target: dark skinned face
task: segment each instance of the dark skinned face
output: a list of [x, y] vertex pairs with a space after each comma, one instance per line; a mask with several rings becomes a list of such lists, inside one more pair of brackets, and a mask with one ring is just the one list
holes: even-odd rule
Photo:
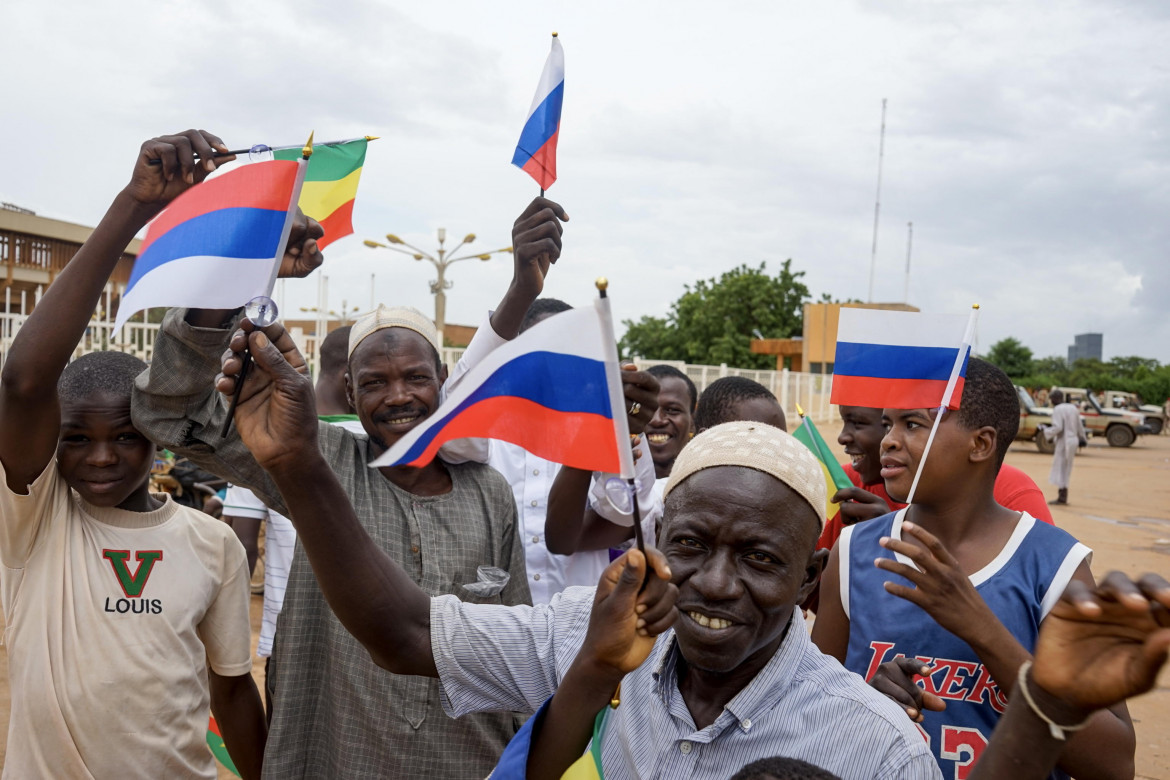
[[[910, 410], [884, 409], [881, 419], [886, 432], [881, 442], [881, 477], [891, 498], [901, 502], [908, 496], [932, 426], [936, 409], [918, 409]], [[950, 492], [958, 481], [970, 479], [969, 464], [972, 432], [963, 428], [958, 422], [958, 412], [946, 411], [941, 421], [924, 470], [915, 493], [915, 502], [927, 505], [935, 504], [937, 499]]]
[[346, 393], [353, 408], [379, 454], [432, 414], [439, 405], [440, 389], [447, 376], [446, 366], [436, 368], [434, 350], [424, 337], [413, 331], [402, 328], [388, 328], [373, 333], [359, 344], [350, 357], [346, 380]]
[[871, 485], [881, 481], [881, 462], [882, 440], [885, 436], [886, 430], [882, 423], [882, 409], [853, 406], [840, 406], [839, 411], [842, 418], [842, 428], [837, 440], [844, 448], [846, 455], [850, 457], [854, 468], [860, 476], [864, 485]]
[[57, 452], [57, 466], [62, 478], [88, 502], [100, 507], [118, 507], [134, 511], [145, 511], [152, 508], [149, 490], [149, 478], [156, 450], [155, 446], [132, 425], [129, 399], [115, 394], [99, 393], [78, 401], [61, 404], [61, 431]]
[[673, 463], [689, 439], [692, 429], [691, 401], [687, 386], [680, 378], [667, 376], [659, 378], [660, 387], [658, 401], [659, 407], [645, 430], [652, 458], [655, 464], [658, 478], [669, 476]]
[[669, 494], [658, 540], [673, 573], [673, 582], [679, 589], [676, 631], [680, 649], [689, 666], [719, 675], [734, 671], [753, 674], [764, 666], [780, 645], [796, 605], [806, 599], [819, 577], [826, 555], [813, 551], [821, 528], [815, 512], [799, 494], [769, 474], [743, 467], [728, 466], [705, 469], [691, 476]]

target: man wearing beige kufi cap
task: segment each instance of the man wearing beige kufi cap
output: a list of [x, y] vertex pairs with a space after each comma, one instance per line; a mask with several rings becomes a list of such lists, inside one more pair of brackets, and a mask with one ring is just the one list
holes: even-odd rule
[[[900, 708], [811, 644], [798, 606], [816, 584], [827, 553], [814, 549], [824, 521], [825, 495], [819, 465], [808, 450], [784, 431], [754, 422], [727, 423], [702, 432], [680, 453], [665, 491], [665, 508], [658, 535], [662, 550], [647, 550], [652, 567], [641, 611], [612, 618], [612, 579], [599, 588], [571, 587], [536, 608], [468, 604], [451, 596], [427, 597], [391, 559], [368, 555], [355, 518], [335, 484], [306, 492], [295, 459], [261, 433], [280, 424], [281, 409], [270, 409], [250, 444], [289, 496], [293, 517], [333, 609], [383, 667], [397, 673], [439, 677], [444, 710], [453, 717], [498, 710], [536, 711], [571, 673], [575, 687], [601, 710], [620, 681], [620, 705], [610, 711], [599, 748], [604, 777], [721, 779], [750, 761], [778, 754], [803, 759], [849, 780], [935, 780], [941, 776], [930, 751]], [[620, 658], [634, 631], [655, 638], [645, 660], [631, 671], [601, 659]], [[346, 584], [356, 580], [369, 586], [360, 591]], [[677, 609], [671, 606], [670, 589], [677, 591]], [[345, 560], [345, 570], [326, 564]]]
[[[433, 460], [428, 466], [370, 469], [367, 464], [437, 410], [447, 370], [441, 363], [434, 323], [414, 309], [380, 307], [354, 324], [350, 337], [345, 389], [365, 433], [355, 434], [305, 416], [285, 429], [278, 446], [320, 469], [304, 476], [296, 487], [315, 492], [322, 483], [340, 486], [340, 498], [312, 510], [326, 524], [344, 510], [355, 526], [335, 532], [365, 542], [358, 556], [330, 568], [344, 579], [342, 587], [361, 601], [382, 584], [364, 579], [359, 562], [372, 555], [401, 572], [417, 593], [485, 604], [516, 605], [530, 601], [514, 501], [507, 481], [485, 464]], [[298, 541], [273, 647], [274, 708], [265, 757], [265, 778], [483, 778], [517, 728], [516, 718], [509, 712], [480, 713], [456, 721], [445, 717], [436, 680], [383, 671], [355, 637], [361, 629], [343, 626], [328, 605], [302, 540]], [[220, 362], [226, 348], [240, 353], [249, 337], [235, 327], [232, 312], [169, 312], [157, 342], [151, 368], [136, 397], [135, 415], [169, 447], [232, 481], [250, 487], [269, 507], [289, 515], [288, 488], [280, 489], [240, 439], [250, 412], [281, 411], [271, 374], [257, 367], [245, 381], [232, 434], [220, 437], [225, 408], [214, 388], [216, 371], [239, 367], [237, 355]], [[528, 290], [524, 296], [506, 295], [497, 311], [500, 333], [515, 328], [535, 293], [530, 279], [542, 276], [560, 252], [560, 207], [542, 198], [531, 205], [512, 228], [517, 276], [510, 290]], [[254, 356], [269, 350], [288, 371], [305, 362], [279, 323], [251, 336]], [[373, 623], [394, 632], [384, 613], [366, 612]], [[313, 453], [295, 450], [308, 439]]]

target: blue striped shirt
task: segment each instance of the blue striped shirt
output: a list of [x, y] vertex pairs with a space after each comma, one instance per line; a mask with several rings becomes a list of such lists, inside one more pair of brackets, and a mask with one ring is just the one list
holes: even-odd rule
[[[730, 701], [713, 724], [698, 730], [676, 683], [680, 655], [672, 630], [659, 637], [647, 661], [622, 681], [621, 705], [611, 714], [601, 749], [606, 780], [630, 778], [725, 779], [750, 761], [777, 755], [799, 758], [835, 773], [845, 780], [906, 779], [941, 779], [940, 771], [920, 734], [899, 707], [812, 645], [797, 609], [781, 647], [760, 673]], [[435, 597], [431, 607], [431, 639], [444, 709], [453, 717], [484, 710], [536, 711], [555, 691], [584, 641], [595, 588], [572, 587], [555, 596], [549, 605], [508, 607], [468, 604], [450, 596]]]

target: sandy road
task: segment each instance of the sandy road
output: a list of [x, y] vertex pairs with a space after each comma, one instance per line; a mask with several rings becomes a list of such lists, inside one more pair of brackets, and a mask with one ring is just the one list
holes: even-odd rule
[[[1123, 449], [1111, 448], [1097, 439], [1078, 457], [1073, 472], [1069, 507], [1055, 507], [1056, 522], [1094, 550], [1093, 570], [1099, 576], [1114, 568], [1133, 575], [1152, 570], [1170, 577], [1170, 437], [1141, 437], [1135, 446]], [[1153, 692], [1130, 703], [1137, 735], [1137, 777], [1170, 779], [1170, 670], [1166, 671]], [[1018, 444], [1009, 452], [1008, 461], [1026, 472], [1053, 496], [1056, 490], [1046, 483], [1052, 457], [1038, 453], [1032, 445]], [[0, 735], [7, 736], [9, 701], [8, 674], [0, 678]], [[252, 597], [253, 647], [259, 630], [261, 597]], [[257, 658], [252, 671], [263, 691], [263, 661]], [[7, 668], [7, 648], [0, 646], [0, 657]], [[222, 770], [219, 776], [225, 780], [233, 776]], [[0, 765], [4, 748], [0, 747]]]

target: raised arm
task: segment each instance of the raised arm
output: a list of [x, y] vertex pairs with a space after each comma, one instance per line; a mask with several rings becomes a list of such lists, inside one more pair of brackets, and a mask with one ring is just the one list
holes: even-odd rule
[[[227, 151], [217, 136], [190, 129], [184, 133], [152, 139], [141, 146], [130, 181], [117, 196], [92, 234], [50, 287], [12, 343], [0, 380], [0, 454], [11, 490], [22, 493], [53, 458], [61, 425], [56, 383], [85, 330], [106, 283], [130, 241], [172, 199], [207, 176], [216, 167], [215, 150]], [[150, 160], [159, 160], [162, 164], [150, 165]]]
[[1073, 727], [1086, 723], [1093, 712], [1112, 707], [1152, 689], [1170, 651], [1170, 585], [1159, 575], [1147, 574], [1135, 583], [1119, 572], [1112, 572], [1094, 589], [1075, 579], [1042, 625], [1035, 650], [1034, 663], [1023, 677], [1031, 698], [1013, 696], [988, 745], [972, 773], [971, 780], [988, 780], [1005, 777], [1026, 780], [1047, 778], [1066, 747], [1066, 733], [1054, 733], [1048, 722]]
[[518, 335], [524, 317], [531, 305], [542, 292], [544, 281], [551, 265], [556, 263], [561, 253], [562, 223], [570, 219], [560, 205], [541, 196], [533, 200], [515, 222], [512, 230], [514, 267], [513, 279], [501, 302], [491, 316], [491, 327], [503, 340], [511, 340]]
[[348, 497], [319, 449], [314, 398], [310, 378], [288, 362], [288, 357], [271, 339], [287, 337], [279, 323], [260, 333], [247, 324], [232, 335], [233, 352], [226, 354], [216, 388], [227, 397], [233, 393], [246, 331], [255, 366], [243, 386], [234, 421], [240, 438], [277, 486], [327, 602], [348, 631], [364, 645], [377, 665], [395, 673], [437, 677], [430, 641], [430, 598], [376, 545], [359, 522]]

